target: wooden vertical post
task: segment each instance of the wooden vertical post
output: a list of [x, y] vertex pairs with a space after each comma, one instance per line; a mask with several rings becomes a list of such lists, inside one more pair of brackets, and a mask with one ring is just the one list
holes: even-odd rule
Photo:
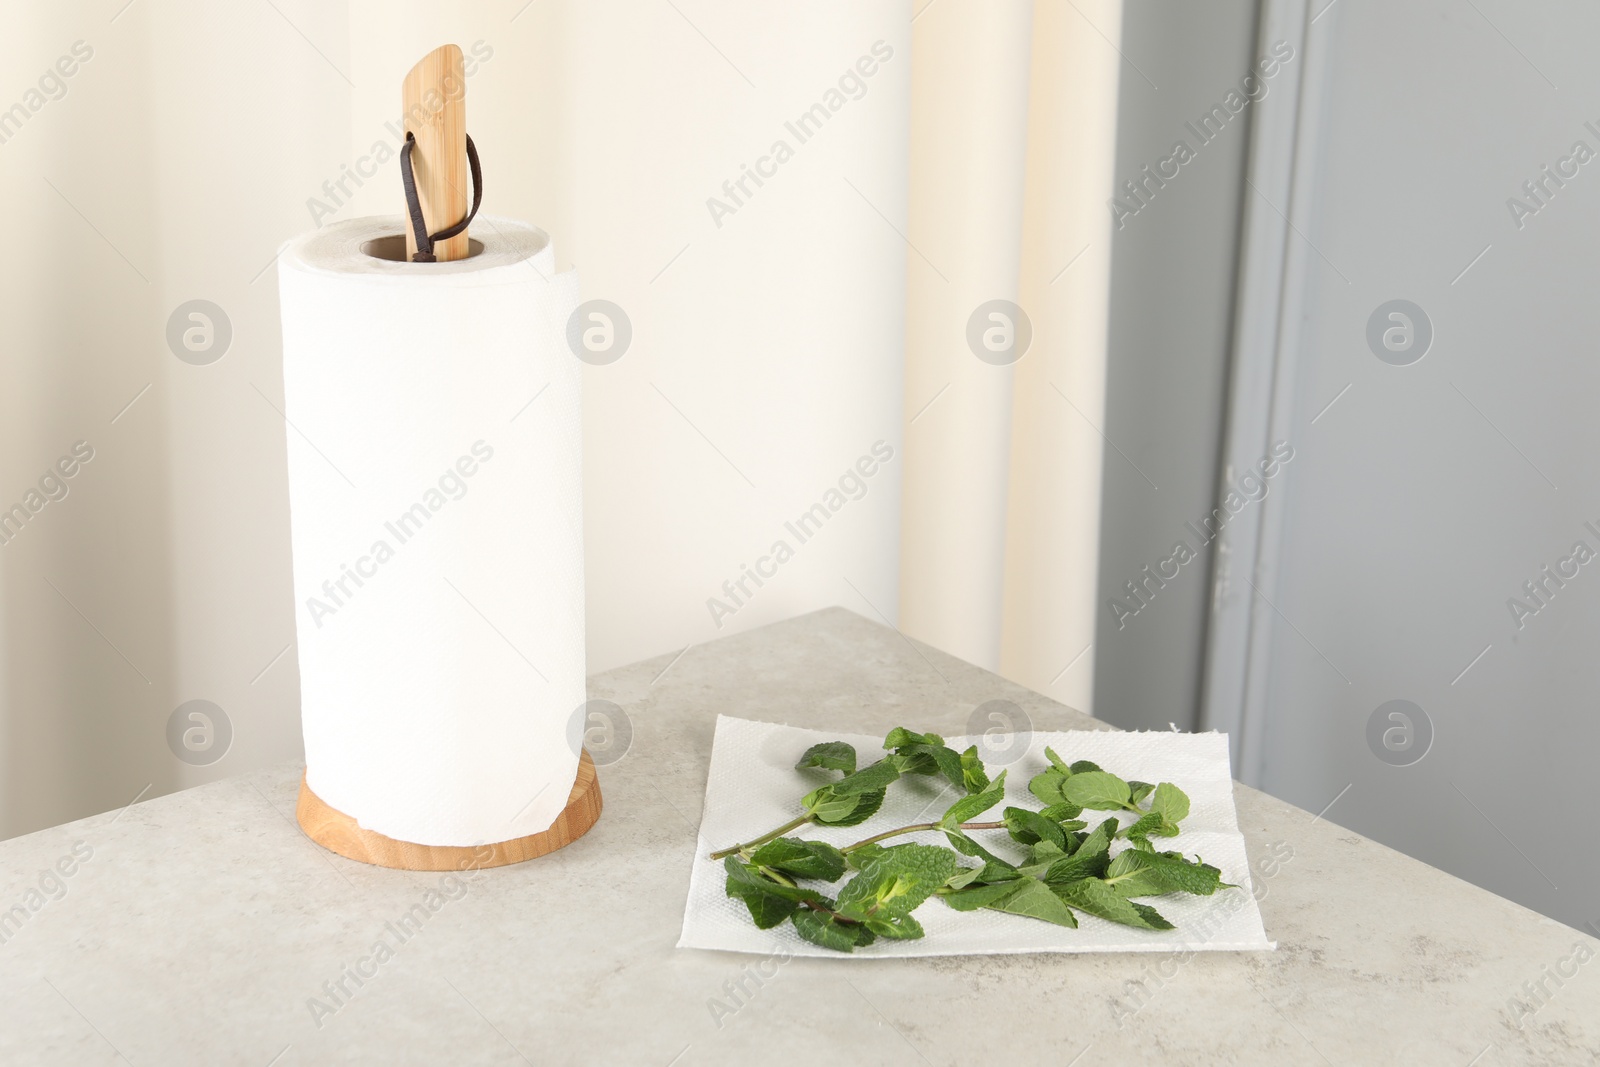
[[[466, 87], [463, 54], [458, 45], [450, 44], [434, 50], [417, 63], [405, 77], [402, 88], [403, 126], [417, 140], [411, 158], [419, 200], [429, 234], [461, 221], [468, 211], [470, 182], [466, 151], [465, 95]], [[470, 238], [466, 231], [434, 245], [435, 258], [441, 262], [467, 258]], [[408, 222], [406, 229], [406, 258], [409, 262], [416, 249], [415, 237]]]

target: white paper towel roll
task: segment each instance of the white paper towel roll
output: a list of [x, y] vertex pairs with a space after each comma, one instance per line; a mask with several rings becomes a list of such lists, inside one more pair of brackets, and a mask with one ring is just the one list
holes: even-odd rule
[[547, 830], [566, 803], [579, 762], [567, 725], [585, 698], [579, 362], [565, 346], [564, 328], [577, 303], [576, 274], [555, 275], [548, 236], [525, 223], [479, 216], [471, 231], [480, 253], [452, 263], [414, 264], [377, 258], [368, 251], [392, 251], [404, 224], [399, 216], [349, 220], [289, 242], [279, 259], [294, 581], [308, 786], [325, 802], [373, 831], [407, 843], [454, 846], [498, 842]]

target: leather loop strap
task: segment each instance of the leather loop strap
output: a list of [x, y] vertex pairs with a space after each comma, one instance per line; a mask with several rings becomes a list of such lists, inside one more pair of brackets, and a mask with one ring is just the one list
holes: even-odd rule
[[475, 216], [481, 204], [483, 189], [480, 161], [470, 134], [466, 139], [466, 147], [473, 185], [473, 203], [467, 215], [453, 225], [429, 235], [418, 196], [410, 156], [415, 143], [414, 134], [408, 131], [400, 155], [400, 166], [403, 185], [417, 249], [412, 258], [417, 263], [436, 262], [433, 243], [451, 238], [463, 232]]

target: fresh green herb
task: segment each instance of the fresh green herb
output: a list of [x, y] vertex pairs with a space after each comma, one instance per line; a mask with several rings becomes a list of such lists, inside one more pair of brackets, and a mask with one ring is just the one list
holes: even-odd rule
[[[1150, 838], [1175, 836], [1190, 810], [1190, 799], [1175, 784], [1128, 781], [1084, 759], [1069, 764], [1046, 747], [1047, 764], [1028, 782], [1041, 810], [1006, 805], [999, 820], [973, 821], [1005, 801], [1005, 770], [991, 780], [974, 746], [958, 754], [938, 735], [897, 727], [884, 738], [885, 757], [860, 769], [855, 747], [838, 740], [811, 746], [796, 764], [797, 771], [835, 771], [841, 776], [804, 794], [797, 817], [757, 837], [710, 854], [725, 863], [727, 896], [744, 901], [757, 928], [770, 929], [790, 921], [799, 937], [825, 948], [847, 952], [882, 939], [917, 939], [925, 932], [911, 913], [935, 895], [956, 911], [994, 910], [1076, 928], [1078, 912], [1148, 931], [1174, 928], [1152, 907], [1130, 899], [1180, 893], [1207, 895], [1236, 887], [1221, 881], [1221, 870], [1175, 852], [1157, 852]], [[844, 847], [789, 835], [807, 825], [860, 826], [879, 812], [889, 789], [907, 775], [940, 776], [962, 792], [938, 820], [884, 829]], [[973, 834], [999, 830], [1027, 856], [1011, 861], [988, 849]], [[882, 842], [916, 833], [942, 833], [949, 846]], [[834, 884], [854, 872], [831, 896], [799, 884], [800, 880]], [[1080, 816], [1085, 810], [1113, 812], [1091, 830]], [[1119, 824], [1120, 811], [1137, 816], [1127, 826]], [[1120, 839], [1129, 845], [1113, 857], [1112, 845]]]
[[967, 822], [998, 804], [1004, 799], [1004, 787], [1006, 772], [1002, 771], [998, 777], [992, 781], [984, 791], [966, 796], [956, 801], [939, 821], [938, 829], [949, 829]]
[[1129, 784], [1115, 775], [1102, 771], [1086, 771], [1074, 774], [1061, 785], [1060, 790], [1064, 801], [1086, 808], [1101, 810], [1113, 810], [1119, 808], [1131, 808]]
[[751, 863], [795, 877], [810, 878], [831, 882], [841, 877], [846, 868], [845, 857], [838, 849], [827, 843], [780, 836], [760, 847], [751, 855]]
[[1175, 825], [1188, 816], [1190, 809], [1190, 801], [1186, 794], [1170, 783], [1162, 783], [1154, 787], [1154, 795], [1149, 811], [1162, 815], [1170, 824]]
[[844, 742], [835, 741], [817, 744], [808, 749], [796, 764], [796, 769], [818, 767], [839, 771], [847, 776], [856, 770], [857, 756], [854, 747]]
[[930, 733], [921, 734], [897, 727], [886, 736], [883, 747], [893, 753], [891, 758], [903, 774], [941, 774], [955, 786], [969, 793], [981, 792], [988, 784], [987, 774], [978, 758], [976, 746], [970, 747], [966, 753], [959, 754], [947, 746], [939, 735]]
[[1015, 891], [986, 906], [991, 909], [1043, 920], [1059, 925], [1074, 928], [1078, 925], [1073, 912], [1056, 888], [1037, 878], [1026, 877], [1018, 880]]
[[980, 793], [989, 786], [989, 777], [979, 757], [977, 748], [975, 744], [960, 754], [964, 788], [970, 793]]
[[793, 924], [798, 934], [803, 938], [822, 947], [848, 952], [859, 946], [871, 944], [875, 939], [874, 933], [864, 925], [843, 921], [830, 912], [803, 911], [793, 915]]
[[949, 849], [914, 843], [885, 848], [840, 890], [836, 910], [843, 918], [863, 923], [877, 935], [894, 938], [917, 938], [922, 936], [922, 928], [909, 918], [911, 912], [946, 883], [958, 868], [956, 854]]

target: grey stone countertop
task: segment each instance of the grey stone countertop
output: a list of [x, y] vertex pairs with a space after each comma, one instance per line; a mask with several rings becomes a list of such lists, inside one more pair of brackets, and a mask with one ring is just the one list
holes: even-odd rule
[[[349, 862], [309, 842], [293, 821], [299, 765], [231, 778], [0, 843], [0, 914], [48, 882], [42, 905], [0, 930], [0, 1063], [179, 1065], [422, 1064], [618, 1064], [684, 1067], [699, 1063], [1054, 1064], [1391, 1064], [1472, 1067], [1595, 1063], [1600, 1050], [1600, 971], [1594, 939], [1245, 786], [1235, 792], [1267, 932], [1280, 946], [1273, 953], [987, 956], [867, 960], [779, 959], [676, 948], [717, 713], [865, 733], [900, 724], [960, 735], [975, 705], [1000, 697], [1021, 705], [1039, 729], [1110, 727], [842, 609], [831, 609], [594, 676], [590, 696], [617, 702], [632, 721], [631, 747], [600, 770], [605, 815], [583, 840], [538, 861], [471, 874], [469, 883]], [[380, 941], [395, 947], [340, 1005], [324, 990]], [[434, 911], [402, 943], [389, 928], [431, 892]], [[1542, 986], [1537, 1012], [1514, 1018], [1508, 1002]]]

